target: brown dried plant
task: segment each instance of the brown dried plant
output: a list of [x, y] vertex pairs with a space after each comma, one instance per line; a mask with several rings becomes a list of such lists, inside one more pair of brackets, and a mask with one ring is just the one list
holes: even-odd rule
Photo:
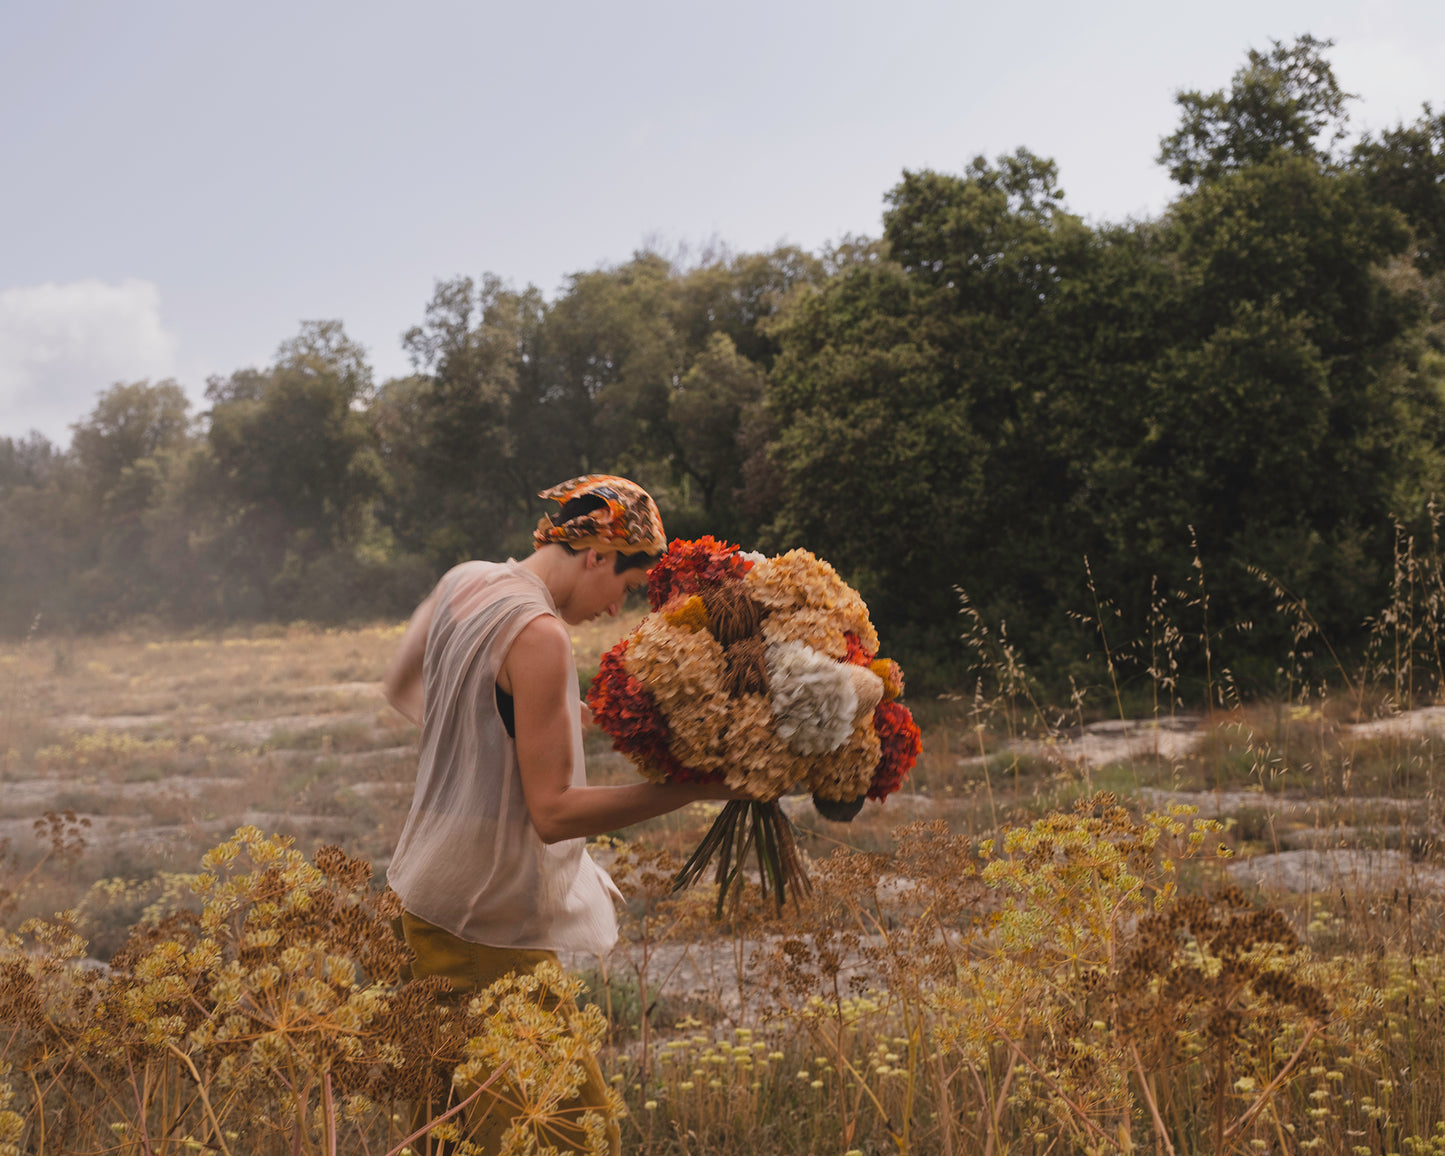
[[[1131, 1151], [1147, 1134], [1162, 1151], [1229, 1151], [1259, 1136], [1255, 1123], [1301, 1068], [1329, 1017], [1328, 1000], [1308, 978], [1293, 933], [1278, 911], [1254, 909], [1237, 890], [1181, 898], [1178, 877], [1183, 862], [1220, 858], [1219, 823], [1193, 818], [1190, 807], [1138, 817], [1102, 793], [973, 849], [939, 822], [902, 827], [892, 856], [837, 853], [818, 872], [818, 895], [806, 925], [776, 936], [770, 958], [778, 1016], [803, 1027], [828, 1056], [841, 1143], [848, 1148], [875, 1124], [895, 1151], [1002, 1152], [1018, 1134], [1049, 1136], [1080, 1152]], [[1281, 1041], [1290, 1041], [1293, 1054], [1277, 1057]]]
[[398, 1152], [410, 1140], [399, 1132], [401, 1102], [423, 1105], [422, 1116], [456, 1139], [458, 1154], [470, 1150], [462, 1104], [486, 1091], [522, 1121], [508, 1136], [505, 1151], [530, 1151], [558, 1127], [577, 1126], [598, 1149], [608, 1121], [601, 1115], [569, 1122], [564, 1107], [602, 1030], [600, 1015], [575, 1011], [576, 984], [558, 973], [505, 980], [462, 1006], [441, 998], [443, 981], [409, 979], [409, 953], [391, 927], [400, 907], [393, 893], [370, 889], [370, 865], [327, 846], [308, 859], [284, 840], [244, 827], [206, 855], [190, 885], [203, 904], [199, 913], [181, 908], [137, 927], [107, 968], [77, 967], [86, 947], [70, 913], [27, 922], [0, 942], [0, 1060], [7, 1072], [0, 1152], [157, 1154], [194, 1150], [240, 1153]]

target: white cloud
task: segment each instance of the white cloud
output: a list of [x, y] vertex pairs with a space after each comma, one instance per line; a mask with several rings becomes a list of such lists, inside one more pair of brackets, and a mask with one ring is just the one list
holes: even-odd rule
[[97, 394], [117, 382], [162, 377], [174, 372], [177, 338], [163, 326], [159, 288], [152, 282], [132, 278], [113, 285], [96, 279], [0, 290], [0, 435], [19, 436], [35, 428], [64, 446], [69, 440], [68, 425], [90, 412]]

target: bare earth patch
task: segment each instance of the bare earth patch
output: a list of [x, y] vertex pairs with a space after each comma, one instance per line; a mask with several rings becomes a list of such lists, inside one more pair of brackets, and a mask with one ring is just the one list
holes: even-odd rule
[[1228, 872], [1232, 879], [1243, 886], [1296, 893], [1327, 893], [1374, 894], [1396, 890], [1413, 892], [1445, 885], [1445, 870], [1417, 862], [1406, 852], [1391, 850], [1369, 850], [1333, 848], [1289, 851], [1259, 856], [1229, 865]]

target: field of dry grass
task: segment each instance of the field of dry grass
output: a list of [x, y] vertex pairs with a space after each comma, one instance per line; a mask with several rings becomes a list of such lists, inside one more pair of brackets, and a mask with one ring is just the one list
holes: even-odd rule
[[[419, 732], [384, 702], [377, 681], [402, 631], [399, 624], [345, 631], [265, 628], [192, 638], [115, 635], [90, 638], [42, 639], [0, 647], [0, 834], [24, 860], [32, 853], [34, 821], [47, 811], [71, 811], [87, 822], [84, 853], [30, 894], [27, 905], [38, 911], [74, 903], [73, 890], [102, 877], [144, 878], [158, 871], [191, 870], [201, 853], [244, 823], [294, 836], [302, 847], [336, 841], [383, 868], [409, 806]], [[574, 639], [580, 670], [593, 670], [601, 653], [637, 620], [637, 614], [575, 628]], [[595, 774], [604, 783], [629, 773], [604, 746], [600, 746]]]
[[[629, 895], [626, 938], [608, 960], [571, 959], [608, 1022], [604, 1062], [631, 1107], [628, 1144], [655, 1152], [976, 1151], [1439, 1151], [1445, 1114], [1442, 933], [1445, 712], [1435, 707], [1365, 718], [1356, 701], [1307, 699], [1143, 720], [1025, 717], [994, 703], [921, 703], [925, 753], [905, 790], [846, 825], [820, 820], [805, 799], [786, 801], [819, 880], [818, 905], [807, 919], [709, 921], [706, 896], [669, 898], [665, 880], [716, 812], [700, 804], [597, 846]], [[204, 852], [245, 824], [292, 838], [303, 853], [334, 843], [382, 871], [409, 804], [418, 733], [383, 702], [376, 682], [401, 630], [400, 624], [344, 631], [266, 628], [201, 637], [38, 638], [0, 648], [0, 839], [9, 839], [13, 873], [24, 875], [43, 853], [35, 822], [59, 811], [79, 841], [50, 855], [28, 879], [9, 921], [73, 909], [92, 958], [108, 959], [177, 873], [194, 873]], [[1199, 840], [1149, 864], [1154, 895], [1214, 894], [1148, 982], [1124, 966], [1150, 916], [1120, 886], [1111, 848], [1178, 836], [1141, 816], [1189, 813], [1208, 821]], [[1220, 967], [1284, 974], [1304, 995], [1294, 1005], [1257, 976], [1227, 1011], [1179, 997], [1164, 1009], [1165, 986]], [[573, 640], [583, 678], [637, 615], [577, 629]], [[1135, 1076], [1143, 1038], [1131, 1007], [1142, 1006], [1178, 1037]], [[625, 782], [633, 771], [595, 734], [589, 738], [589, 773], [596, 782]], [[1077, 928], [1078, 956], [1049, 958], [1038, 921]], [[1232, 1025], [1227, 1087], [1207, 1062], [1223, 1017]], [[1088, 868], [1064, 881], [1048, 873], [1068, 845]], [[1263, 911], [1279, 921], [1251, 939], [1238, 929]], [[961, 974], [991, 977], [988, 992], [958, 981]], [[1103, 790], [1123, 800], [1119, 813], [1094, 797]], [[1101, 1004], [1090, 983], [1113, 990]]]
[[[335, 841], [383, 871], [411, 798], [418, 734], [382, 699], [377, 681], [402, 629], [397, 623], [350, 631], [266, 628], [193, 638], [112, 636], [37, 640], [0, 647], [0, 835], [24, 861], [39, 852], [33, 825], [47, 811], [70, 811], [86, 823], [83, 853], [45, 871], [26, 897], [27, 914], [73, 905], [93, 880], [189, 870], [202, 852], [244, 823], [294, 837], [303, 849]], [[1234, 880], [1269, 892], [1278, 901], [1351, 889], [1445, 892], [1439, 842], [1445, 823], [1445, 707], [1351, 723], [1348, 703], [1337, 701], [1310, 705], [1270, 704], [1218, 714], [1034, 728], [1011, 739], [1000, 718], [973, 719], [948, 704], [923, 704], [925, 751], [905, 791], [846, 825], [821, 820], [804, 798], [786, 802], [814, 859], [840, 848], [885, 851], [899, 823], [937, 818], [976, 840], [1063, 806], [1087, 790], [1107, 789], [1151, 807], [1184, 802], [1225, 820]], [[701, 805], [631, 833], [678, 853], [693, 844], [712, 813]], [[584, 680], [603, 652], [636, 623], [635, 612], [574, 630], [574, 648]], [[595, 783], [625, 782], [635, 774], [598, 733], [588, 739], [589, 773]], [[98, 953], [122, 930], [123, 911], [98, 931]]]

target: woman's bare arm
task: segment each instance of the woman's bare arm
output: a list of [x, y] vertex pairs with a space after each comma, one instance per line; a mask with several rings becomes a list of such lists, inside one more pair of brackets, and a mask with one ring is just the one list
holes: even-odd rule
[[404, 716], [418, 726], [422, 725], [424, 706], [424, 690], [423, 667], [425, 648], [436, 600], [435, 591], [418, 606], [409, 621], [396, 651], [383, 674], [382, 685], [386, 700]]
[[514, 698], [517, 754], [524, 795], [533, 825], [545, 843], [601, 834], [670, 812], [696, 800], [734, 798], [731, 791], [719, 784], [669, 784], [643, 783], [609, 787], [573, 787], [572, 713], [568, 683], [573, 676], [569, 636], [559, 620], [541, 615], [522, 629], [503, 664], [503, 674]]

